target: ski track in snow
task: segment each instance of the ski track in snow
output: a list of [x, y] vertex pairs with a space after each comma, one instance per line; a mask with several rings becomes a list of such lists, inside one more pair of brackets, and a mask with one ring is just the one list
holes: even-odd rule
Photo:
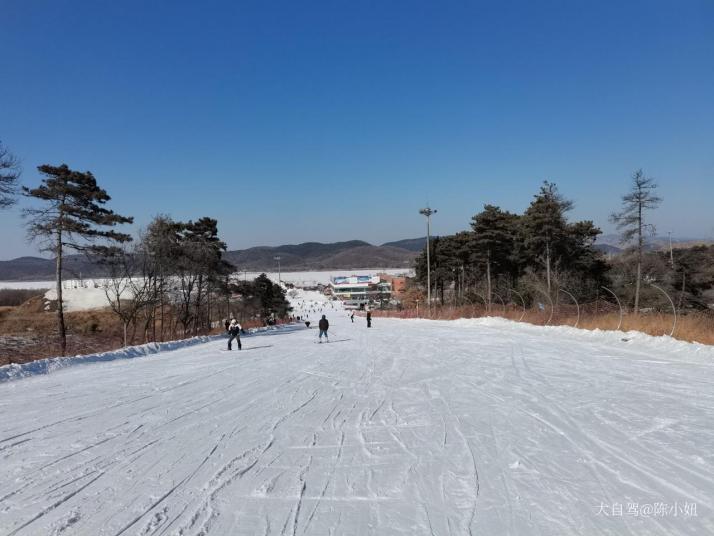
[[[632, 345], [607, 334], [588, 335], [497, 321], [460, 323], [375, 319], [371, 330], [361, 317], [352, 325], [344, 311], [327, 309], [331, 336], [342, 344], [313, 345], [317, 329], [270, 334], [269, 347], [261, 337], [244, 338], [244, 347], [265, 346], [250, 352], [222, 352], [222, 340], [142, 358], [77, 366], [0, 385], [0, 535], [283, 535], [639, 534], [714, 534], [714, 428], [713, 353], [693, 355], [644, 339]], [[674, 502], [697, 502], [697, 517], [607, 517], [598, 513], [600, 504]]]

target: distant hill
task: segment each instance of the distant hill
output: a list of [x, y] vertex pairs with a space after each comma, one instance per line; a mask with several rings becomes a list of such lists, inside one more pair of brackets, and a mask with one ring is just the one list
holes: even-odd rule
[[[55, 260], [28, 256], [6, 261], [0, 261], [0, 280], [9, 281], [25, 281], [54, 279], [55, 271]], [[96, 277], [104, 275], [104, 270], [83, 256], [77, 255], [69, 255], [63, 259], [63, 273], [67, 278]]]
[[275, 271], [277, 267], [276, 256], [280, 256], [280, 265], [282, 270], [307, 270], [364, 268], [377, 267], [394, 268], [411, 267], [416, 254], [408, 249], [386, 246], [375, 246], [363, 241], [354, 241], [327, 244], [312, 242], [295, 245], [286, 245], [274, 247], [259, 247], [227, 252], [225, 258], [241, 270], [256, 271]]
[[[597, 238], [596, 248], [607, 253], [618, 253], [628, 249], [620, 241], [619, 235], [610, 234], [608, 235], [602, 235]], [[700, 245], [709, 245], [714, 244], [712, 240], [683, 237], [672, 237], [671, 241], [673, 249], [679, 249], [692, 247]], [[669, 236], [650, 236], [645, 238], [646, 249], [655, 251], [664, 250], [668, 250], [670, 242]]]
[[404, 249], [415, 252], [419, 253], [425, 249], [426, 243], [426, 237], [420, 237], [422, 238], [407, 239], [391, 242], [385, 243], [381, 245], [384, 247], [394, 247]]
[[[281, 269], [285, 271], [375, 268], [411, 268], [417, 253], [409, 249], [386, 245], [375, 246], [363, 241], [354, 240], [345, 242], [329, 243], [308, 242], [302, 244], [271, 247], [264, 246], [226, 252], [225, 258], [240, 270], [255, 271], [277, 271], [277, 262], [274, 257], [279, 256]], [[54, 260], [36, 257], [23, 257], [7, 261], [0, 261], [0, 281], [25, 281], [54, 279], [55, 270]], [[91, 277], [102, 277], [105, 273], [103, 269], [82, 256], [74, 255], [65, 258], [63, 271], [66, 278]]]
[[[264, 246], [226, 252], [225, 258], [240, 270], [255, 271], [277, 271], [276, 256], [280, 256], [280, 268], [285, 271], [379, 268], [411, 268], [415, 259], [425, 246], [426, 237], [389, 242], [378, 246], [359, 240], [331, 243], [308, 242], [300, 244], [271, 247]], [[21, 257], [8, 261], [0, 261], [0, 281], [19, 281], [50, 280], [54, 278], [55, 267], [54, 260], [36, 257]], [[105, 275], [103, 269], [80, 255], [72, 255], [65, 258], [64, 273], [66, 278], [99, 277]], [[595, 247], [607, 254], [617, 254], [624, 250], [616, 235], [599, 236]], [[672, 238], [673, 247], [679, 248], [712, 243], [706, 240]], [[648, 241], [649, 249], [665, 249], [669, 247], [669, 237], [654, 237]]]
[[624, 250], [619, 247], [604, 243], [601, 244], [597, 242], [594, 246], [595, 249], [603, 253], [608, 254], [614, 255], [622, 252]]

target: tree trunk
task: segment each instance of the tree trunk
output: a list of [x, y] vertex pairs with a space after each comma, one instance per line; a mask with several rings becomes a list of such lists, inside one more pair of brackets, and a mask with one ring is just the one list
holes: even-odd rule
[[203, 283], [203, 276], [199, 275], [198, 281], [196, 303], [196, 307], [193, 333], [195, 337], [198, 334], [199, 328], [202, 323], [201, 314], [201, 310]]
[[546, 268], [547, 286], [548, 294], [551, 295], [551, 267], [550, 248], [550, 244], [546, 242]]
[[[154, 313], [153, 309], [146, 312], [144, 325], [143, 329], [144, 333], [144, 343], [149, 343], [149, 334], [152, 323], [155, 327]], [[155, 334], [154, 332], [153, 342], [155, 342]]]
[[152, 337], [153, 342], [156, 342], [156, 321], [155, 317], [156, 307], [156, 300], [155, 302], [157, 289], [156, 282], [156, 277], [154, 277], [153, 282], [153, 289], [151, 317], [152, 323], [151, 321]]
[[487, 254], [487, 307], [489, 314], [491, 311], [492, 289], [491, 275], [490, 254], [490, 249]]
[[137, 327], [137, 316], [133, 314], [133, 317], [131, 321], [132, 327], [132, 331], [131, 336], [129, 340], [130, 344], [132, 344], [133, 345], [135, 340]]
[[207, 302], [207, 332], [210, 333], [212, 327], [211, 316], [212, 315], [211, 306], [212, 306], [211, 299], [213, 289], [209, 282], [207, 290], [206, 300]]
[[635, 289], [634, 308], [634, 314], [637, 315], [639, 314], [639, 300], [640, 296], [641, 274], [641, 267], [642, 263], [640, 258], [638, 258], [637, 266], [636, 281]]
[[164, 343], [164, 287], [165, 281], [162, 272], [162, 278], [160, 288], [160, 301], [159, 299], [160, 307], [160, 341]]
[[638, 201], [638, 226], [637, 230], [638, 236], [637, 261], [636, 286], [635, 289], [634, 314], [639, 315], [639, 302], [641, 283], [641, 273], [643, 250], [644, 245], [643, 242], [643, 210], [642, 201]]
[[57, 234], [56, 259], [56, 282], [57, 304], [57, 320], [61, 349], [61, 355], [65, 357], [66, 351], [66, 328], [64, 319], [62, 287], [62, 234], [61, 229], [58, 229]]

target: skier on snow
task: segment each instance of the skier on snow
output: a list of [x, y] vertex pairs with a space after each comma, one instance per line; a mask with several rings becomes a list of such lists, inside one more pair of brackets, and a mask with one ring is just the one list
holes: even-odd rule
[[323, 333], [326, 339], [326, 342], [329, 342], [328, 331], [329, 327], [329, 323], [325, 315], [323, 315], [318, 324], [320, 332], [319, 333], [319, 341], [321, 344]]
[[232, 350], [232, 341], [235, 339], [237, 343], [239, 351], [242, 347], [240, 337], [242, 326], [234, 319], [232, 319], [228, 331], [229, 335], [228, 346], [228, 350]]

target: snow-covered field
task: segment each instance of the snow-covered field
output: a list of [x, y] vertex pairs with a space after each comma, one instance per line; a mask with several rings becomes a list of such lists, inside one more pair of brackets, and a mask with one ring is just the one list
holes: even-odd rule
[[[311, 286], [319, 283], [324, 284], [329, 283], [331, 277], [340, 276], [347, 276], [357, 274], [367, 274], [386, 273], [392, 275], [414, 275], [414, 269], [371, 268], [367, 269], [333, 270], [319, 271], [284, 272], [250, 272], [238, 271], [233, 275], [238, 279], [246, 279], [250, 280], [264, 273], [272, 280], [276, 282], [280, 279], [284, 282], [291, 283], [301, 286]], [[49, 289], [55, 286], [54, 280], [45, 280], [41, 281], [0, 281], [0, 289], [6, 288], [13, 289]], [[64, 288], [72, 288], [82, 284], [91, 283], [96, 280], [90, 279], [81, 281], [76, 280], [67, 280]], [[101, 283], [102, 279], [97, 279], [97, 283]]]
[[[317, 330], [298, 328], [244, 338], [243, 351], [225, 352], [221, 340], [139, 358], [79, 365], [0, 384], [0, 535], [256, 535], [260, 534], [357, 535], [485, 534], [559, 535], [602, 534], [701, 535], [714, 533], [714, 349], [661, 338], [581, 331], [560, 327], [545, 328], [494, 319], [447, 322], [376, 318], [370, 330], [361, 317], [351, 323], [344, 311], [321, 306], [331, 322], [330, 344], [316, 345]], [[321, 313], [310, 301], [320, 297], [310, 294], [305, 302], [314, 323]]]
[[[63, 283], [63, 300], [66, 311], [81, 311], [107, 307], [109, 303], [104, 289], [105, 279], [68, 280]], [[357, 269], [353, 270], [342, 270], [299, 272], [265, 273], [274, 282], [282, 281], [300, 286], [312, 286], [329, 283], [331, 277], [359, 274], [367, 274], [386, 273], [392, 275], [403, 275], [414, 276], [413, 270], [407, 269]], [[56, 300], [55, 281], [14, 282], [0, 281], [0, 289], [49, 289], [45, 295], [46, 300]], [[241, 272], [234, 273], [235, 278], [241, 280], [252, 280], [264, 272]]]

